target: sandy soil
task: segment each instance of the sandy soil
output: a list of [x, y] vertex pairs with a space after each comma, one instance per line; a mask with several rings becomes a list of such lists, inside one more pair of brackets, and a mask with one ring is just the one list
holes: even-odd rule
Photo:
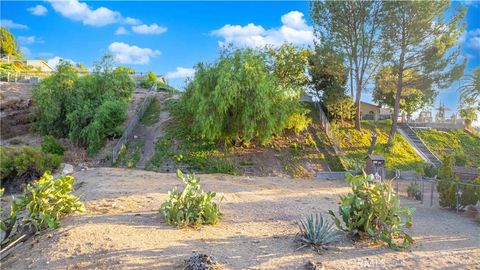
[[226, 269], [302, 269], [307, 261], [322, 262], [326, 269], [480, 269], [480, 227], [471, 220], [449, 211], [424, 206], [414, 201], [403, 198], [402, 203], [417, 208], [414, 217], [415, 224], [411, 232], [417, 242], [410, 252], [398, 252], [382, 247], [370, 247], [355, 245], [345, 238], [333, 249], [317, 254], [308, 249], [296, 251], [297, 245], [294, 240], [297, 230], [294, 221], [306, 214], [316, 212], [325, 213], [329, 209], [336, 209], [339, 195], [348, 191], [343, 181], [296, 180], [276, 177], [236, 177], [220, 175], [201, 175], [204, 188], [223, 193], [224, 199], [221, 205], [223, 220], [216, 226], [205, 226], [198, 230], [190, 229], [178, 229], [167, 225], [157, 211], [167, 196], [166, 192], [181, 182], [172, 174], [165, 174], [136, 170], [97, 168], [76, 173], [77, 191], [85, 202], [88, 212], [69, 216], [64, 219], [61, 228], [29, 240], [18, 248], [16, 252], [2, 263], [2, 269], [175, 269], [194, 252], [208, 253], [224, 264]]

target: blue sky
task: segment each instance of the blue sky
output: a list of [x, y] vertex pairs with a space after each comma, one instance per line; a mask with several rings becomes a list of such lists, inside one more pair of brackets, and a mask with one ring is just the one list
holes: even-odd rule
[[[305, 46], [311, 45], [311, 21], [309, 17], [309, 3], [300, 1], [290, 2], [156, 2], [97, 1], [80, 2], [76, 0], [59, 2], [39, 1], [1, 1], [1, 24], [10, 29], [15, 35], [29, 58], [44, 58], [53, 64], [61, 57], [89, 67], [106, 53], [112, 53], [120, 64], [133, 67], [137, 71], [154, 71], [158, 74], [166, 74], [173, 85], [180, 86], [187, 76], [192, 75], [192, 68], [197, 62], [214, 60], [222, 43], [232, 43], [244, 46], [251, 46], [271, 43], [276, 44], [286, 41]], [[467, 30], [462, 40], [462, 47], [469, 60], [468, 70], [480, 65], [480, 2], [468, 2], [469, 10], [467, 14]], [[457, 108], [458, 94], [452, 89], [440, 91], [437, 103], [441, 101], [453, 109]], [[370, 101], [370, 93], [365, 93], [363, 100]]]

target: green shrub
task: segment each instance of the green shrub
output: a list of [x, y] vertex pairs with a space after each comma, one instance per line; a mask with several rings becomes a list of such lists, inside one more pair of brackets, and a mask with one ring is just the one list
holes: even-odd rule
[[315, 216], [313, 215], [307, 216], [305, 220], [299, 220], [297, 223], [300, 231], [298, 237], [299, 241], [303, 244], [298, 249], [305, 247], [310, 246], [317, 251], [321, 250], [323, 248], [327, 245], [337, 240], [341, 236], [335, 228], [333, 224], [329, 222], [324, 220], [321, 214], [320, 215], [316, 214]]
[[453, 156], [446, 156], [443, 161], [440, 167], [438, 172], [438, 176], [439, 180], [437, 186], [437, 190], [439, 194], [439, 203], [441, 207], [447, 207], [453, 209], [457, 207], [457, 200], [456, 196], [457, 192], [457, 185], [459, 182], [459, 177], [453, 172], [453, 168], [454, 160]]
[[45, 172], [45, 174], [37, 181], [27, 186], [25, 195], [20, 195], [13, 205], [14, 211], [20, 211], [27, 210], [28, 214], [23, 220], [24, 224], [31, 224], [35, 229], [38, 232], [45, 228], [55, 229], [59, 226], [61, 217], [66, 214], [77, 211], [84, 211], [84, 205], [79, 201], [79, 197], [72, 195], [74, 179], [72, 176], [62, 176], [55, 180], [49, 172]]
[[434, 165], [429, 163], [425, 163], [424, 170], [423, 169], [425, 177], [434, 177], [438, 175], [438, 169]]
[[213, 200], [217, 194], [213, 192], [205, 192], [201, 189], [200, 182], [200, 178], [194, 175], [185, 175], [179, 170], [177, 170], [177, 176], [182, 180], [185, 185], [183, 191], [178, 191], [176, 187], [171, 191], [169, 193], [169, 200], [163, 203], [160, 210], [164, 216], [168, 224], [178, 226], [198, 226], [204, 224], [216, 224], [220, 219], [221, 214], [218, 206]]
[[[302, 56], [302, 50], [279, 50], [286, 53], [278, 56], [274, 53], [270, 54], [262, 50], [244, 49], [224, 50], [217, 61], [212, 64], [198, 63], [194, 79], [189, 82], [178, 106], [181, 110], [182, 117], [186, 120], [185, 125], [191, 125], [193, 134], [197, 137], [208, 141], [234, 143], [238, 146], [255, 138], [263, 144], [267, 143], [273, 135], [281, 134], [285, 128], [288, 120], [295, 113], [304, 114], [300, 101], [300, 96], [304, 89], [297, 81], [297, 77], [305, 77], [301, 62], [291, 66], [290, 61]], [[300, 74], [295, 73], [300, 65]], [[282, 63], [288, 63], [285, 67]]]
[[306, 110], [302, 112], [296, 112], [291, 115], [288, 119], [285, 126], [286, 129], [293, 129], [294, 131], [297, 135], [304, 130], [311, 124], [312, 120], [312, 119], [307, 116], [307, 115], [309, 111], [307, 110]]
[[373, 175], [354, 176], [348, 173], [345, 180], [352, 186], [352, 192], [340, 197], [339, 218], [330, 209], [329, 212], [332, 216], [337, 227], [342, 230], [348, 232], [357, 237], [368, 237], [374, 241], [381, 241], [387, 244], [393, 249], [406, 249], [414, 240], [403, 230], [412, 226], [412, 215], [413, 209], [401, 207], [398, 196], [393, 193], [390, 183], [386, 182], [380, 183], [375, 183]]
[[49, 154], [28, 146], [25, 146], [17, 148], [0, 146], [0, 178], [2, 182], [2, 186], [4, 186], [4, 182], [9, 181], [13, 178], [25, 175], [36, 178], [42, 175], [46, 171], [56, 169], [62, 161], [62, 157], [54, 154]]
[[143, 78], [140, 83], [142, 87], [147, 88], [149, 88], [153, 86], [158, 80], [157, 76], [151, 71], [147, 73], [146, 77]]
[[64, 152], [64, 149], [60, 144], [53, 136], [49, 135], [43, 137], [43, 141], [41, 145], [41, 148], [44, 153], [56, 154], [57, 155], [63, 156]]
[[57, 138], [64, 138], [68, 136], [73, 142], [86, 146], [89, 154], [95, 154], [102, 146], [108, 136], [113, 135], [118, 135], [118, 127], [125, 119], [129, 100], [135, 86], [134, 81], [129, 77], [127, 69], [113, 69], [111, 65], [111, 58], [106, 57], [96, 65], [93, 73], [89, 75], [79, 76], [76, 68], [68, 62], [61, 62], [55, 72], [35, 86], [32, 97], [34, 105], [35, 127], [42, 135], [51, 135]]
[[469, 205], [476, 205], [480, 199], [480, 177], [478, 177], [478, 178], [462, 185], [460, 185], [460, 193], [461, 191], [460, 199], [460, 203], [462, 207], [465, 207]]

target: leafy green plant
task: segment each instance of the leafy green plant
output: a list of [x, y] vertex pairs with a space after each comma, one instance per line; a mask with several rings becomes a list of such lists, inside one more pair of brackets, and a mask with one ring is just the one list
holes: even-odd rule
[[464, 184], [460, 185], [460, 189], [461, 193], [460, 198], [460, 204], [464, 207], [465, 207], [469, 205], [476, 205], [480, 200], [480, 177], [478, 177], [478, 178], [474, 180]]
[[55, 180], [50, 172], [45, 172], [43, 176], [37, 181], [32, 184], [27, 185], [26, 194], [19, 196], [13, 205], [15, 211], [27, 210], [28, 214], [23, 220], [24, 224], [31, 224], [35, 229], [37, 233], [45, 228], [56, 229], [60, 224], [60, 218], [66, 214], [77, 211], [84, 211], [84, 207], [83, 203], [79, 201], [79, 197], [71, 194], [73, 190], [74, 177], [70, 176], [62, 176]]
[[140, 83], [142, 87], [147, 88], [149, 88], [153, 86], [158, 80], [157, 76], [151, 71], [149, 72], [148, 72], [146, 76], [142, 79]]
[[96, 65], [92, 74], [80, 76], [77, 69], [71, 64], [67, 62], [60, 62], [56, 72], [46, 78], [34, 87], [32, 99], [34, 104], [35, 128], [43, 135], [50, 135], [56, 138], [69, 138], [75, 143], [86, 146], [89, 154], [93, 155], [102, 147], [107, 137], [118, 135], [119, 126], [125, 120], [129, 100], [135, 86], [134, 82], [129, 76], [127, 69], [112, 69], [112, 57], [104, 57], [102, 61]]
[[354, 176], [347, 173], [346, 180], [351, 186], [352, 192], [340, 197], [339, 218], [330, 209], [329, 211], [337, 227], [343, 231], [351, 233], [353, 236], [362, 238], [367, 237], [375, 241], [381, 241], [387, 244], [393, 249], [397, 250], [407, 248], [413, 241], [412, 237], [403, 230], [412, 226], [412, 215], [413, 209], [401, 207], [398, 196], [393, 193], [390, 183], [386, 182], [380, 183], [375, 183], [373, 175], [360, 175]]
[[169, 192], [169, 200], [162, 204], [160, 211], [164, 216], [168, 224], [178, 226], [198, 226], [204, 224], [216, 224], [220, 219], [221, 214], [218, 205], [213, 200], [216, 196], [216, 192], [205, 192], [201, 189], [200, 182], [200, 178], [194, 175], [185, 175], [179, 170], [177, 170], [177, 176], [185, 185], [182, 191], [178, 191], [176, 187]]
[[[187, 119], [186, 125], [192, 126], [191, 133], [202, 139], [215, 142], [223, 142], [239, 146], [252, 140], [256, 139], [263, 144], [268, 143], [272, 136], [283, 132], [288, 122], [289, 127], [298, 131], [303, 129], [307, 120], [303, 116], [307, 113], [300, 102], [300, 96], [304, 89], [303, 85], [306, 81], [304, 69], [306, 62], [305, 52], [301, 49], [285, 47], [276, 51], [245, 49], [224, 50], [216, 62], [212, 64], [199, 63], [196, 67], [195, 77], [187, 84], [185, 93], [182, 95], [179, 106], [183, 118]], [[298, 115], [288, 121], [296, 112]]]
[[407, 186], [407, 191], [408, 197], [413, 198], [420, 201], [422, 193], [421, 195], [421, 193], [419, 184], [415, 181], [413, 183], [412, 181], [408, 187]]
[[300, 231], [298, 235], [298, 239], [302, 244], [299, 249], [309, 246], [313, 248], [317, 251], [323, 249], [327, 245], [337, 240], [340, 236], [339, 232], [335, 229], [334, 224], [324, 220], [322, 215], [316, 214], [317, 215], [310, 214], [312, 215], [307, 216], [305, 220], [299, 220], [297, 223]]
[[459, 177], [453, 171], [454, 158], [450, 155], [445, 157], [440, 167], [438, 172], [438, 176], [439, 180], [437, 186], [437, 190], [439, 194], [439, 203], [441, 207], [446, 207], [454, 209], [457, 207], [457, 186], [459, 182]]
[[60, 144], [53, 136], [49, 135], [43, 137], [43, 141], [41, 145], [41, 148], [44, 153], [56, 154], [57, 155], [63, 156], [64, 152], [64, 149]]
[[426, 163], [424, 167], [424, 175], [427, 177], [434, 177], [438, 175], [438, 170], [433, 164], [427, 163]]

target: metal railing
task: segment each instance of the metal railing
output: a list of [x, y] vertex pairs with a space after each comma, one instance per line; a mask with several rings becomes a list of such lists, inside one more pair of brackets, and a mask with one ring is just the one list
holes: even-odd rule
[[[464, 208], [465, 206], [470, 204], [474, 205], [479, 203], [480, 185], [461, 181], [453, 181], [435, 178], [421, 177], [415, 180], [404, 180], [397, 176], [392, 179], [395, 186], [395, 192], [399, 195], [406, 195], [421, 202], [421, 204], [429, 204], [430, 207], [436, 206], [440, 207], [449, 207], [454, 209], [458, 212]], [[452, 195], [447, 194], [449, 191], [444, 192], [443, 196], [452, 196], [448, 198], [442, 198], [446, 201], [441, 206], [442, 194], [438, 190], [438, 186], [440, 183], [447, 184], [447, 188], [450, 188], [450, 192], [455, 193]], [[408, 188], [413, 183], [417, 183], [419, 189], [417, 194], [409, 194]], [[466, 196], [465, 192], [470, 192], [475, 195], [471, 199], [475, 200], [471, 202], [466, 202]]]
[[147, 94], [142, 104], [123, 132], [122, 136], [117, 142], [112, 151], [112, 162], [115, 162], [117, 160], [119, 152], [123, 145], [126, 145], [130, 136], [145, 112], [146, 109], [150, 104], [157, 90], [157, 84], [154, 84], [150, 89]]
[[316, 102], [315, 105], [319, 115], [320, 125], [321, 127], [325, 132], [336, 154], [338, 155], [343, 153], [339, 145], [340, 145], [333, 132], [332, 128], [326, 115], [319, 103], [320, 102]]

